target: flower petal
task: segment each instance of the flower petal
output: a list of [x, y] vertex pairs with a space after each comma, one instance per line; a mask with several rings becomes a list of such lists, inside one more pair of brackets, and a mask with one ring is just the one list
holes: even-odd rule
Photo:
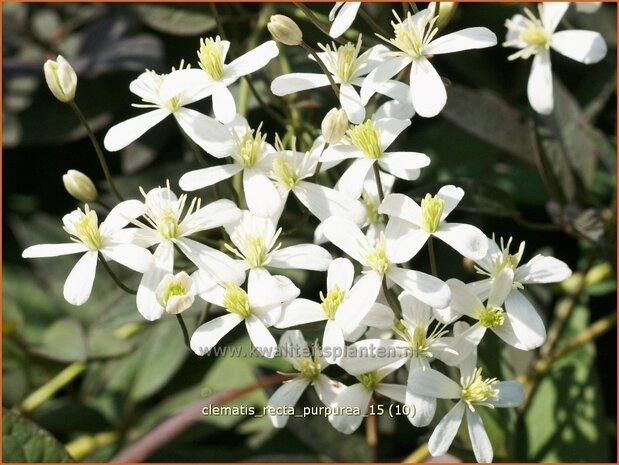
[[525, 350], [531, 350], [541, 346], [546, 338], [546, 331], [542, 320], [535, 309], [524, 295], [517, 290], [513, 290], [507, 298], [505, 302], [505, 308], [516, 336], [520, 341], [522, 346], [516, 348], [522, 348]]
[[101, 234], [104, 235], [116, 232], [127, 225], [132, 220], [142, 215], [145, 210], [145, 204], [137, 200], [128, 200], [119, 203], [109, 212], [105, 220], [101, 223], [100, 228]]
[[284, 276], [272, 276], [265, 269], [256, 268], [249, 271], [247, 291], [252, 307], [265, 307], [275, 304], [279, 304], [290, 301], [298, 297], [300, 291], [290, 279]]
[[101, 250], [102, 254], [107, 258], [112, 260], [140, 273], [143, 273], [152, 268], [154, 263], [152, 254], [148, 250], [138, 246], [130, 244], [115, 244], [106, 246]]
[[66, 280], [64, 285], [63, 294], [66, 301], [73, 305], [79, 306], [85, 303], [90, 296], [95, 277], [98, 255], [97, 251], [88, 251], [81, 257], [71, 271]]
[[492, 308], [503, 307], [505, 300], [511, 291], [513, 286], [513, 279], [514, 273], [511, 268], [503, 268], [497, 275], [492, 285], [488, 298], [487, 307]]
[[[301, 396], [310, 383], [308, 379], [301, 377], [297, 377], [283, 383], [273, 394], [269, 399], [267, 403], [268, 408], [278, 409], [281, 411], [285, 411], [285, 407], [290, 407], [295, 406]], [[289, 415], [275, 415], [269, 414], [269, 417], [274, 427], [279, 428], [285, 427], [289, 419]]]
[[301, 181], [293, 191], [298, 200], [315, 216], [322, 221], [333, 216], [345, 218], [358, 224], [360, 224], [365, 220], [366, 212], [365, 208], [361, 202], [350, 198], [339, 191], [317, 184]]
[[450, 299], [450, 292], [448, 286], [441, 280], [425, 273], [418, 271], [392, 267], [387, 273], [387, 277], [425, 303], [432, 307], [443, 308], [448, 306]]
[[497, 36], [491, 31], [484, 27], [471, 27], [443, 36], [432, 41], [424, 50], [425, 55], [434, 55], [457, 52], [465, 50], [485, 48], [497, 45]]
[[433, 369], [428, 369], [415, 371], [414, 382], [410, 388], [415, 394], [442, 399], [459, 399], [462, 392], [462, 387], [458, 384], [443, 374]]
[[510, 408], [517, 407], [523, 404], [524, 400], [524, 390], [522, 384], [517, 381], [503, 381], [496, 384], [493, 388], [499, 391], [498, 399], [491, 402], [496, 407]]
[[406, 402], [406, 386], [402, 385], [385, 383], [379, 383], [376, 387], [375, 391], [387, 397], [403, 404], [407, 403]]
[[533, 61], [531, 71], [528, 82], [527, 90], [529, 102], [535, 111], [541, 114], [551, 114], [554, 105], [552, 77], [550, 55], [548, 51], [544, 50], [536, 55]]
[[345, 344], [344, 335], [341, 328], [332, 320], [327, 320], [323, 337], [323, 344], [322, 349], [325, 360], [330, 364], [336, 364], [343, 357], [345, 349]]
[[241, 210], [237, 207], [235, 203], [227, 199], [219, 199], [208, 204], [196, 211], [190, 216], [185, 218], [181, 224], [181, 228], [183, 232], [190, 231], [202, 231], [216, 228], [234, 223], [240, 220], [241, 216]]
[[233, 148], [233, 142], [230, 137], [230, 133], [226, 127], [212, 118], [208, 116], [191, 109], [181, 108], [173, 113], [176, 120], [186, 134], [205, 151], [214, 157], [221, 158], [229, 155]]
[[224, 73], [226, 78], [237, 78], [254, 72], [266, 66], [270, 60], [271, 60], [279, 54], [279, 50], [277, 45], [274, 40], [269, 40], [237, 58], [224, 67]]
[[375, 160], [365, 158], [361, 158], [353, 161], [340, 178], [336, 186], [336, 189], [352, 199], [358, 199], [362, 193], [364, 185], [364, 180]]
[[441, 218], [441, 222], [455, 209], [462, 199], [464, 195], [464, 190], [458, 187], [451, 185], [446, 185], [441, 187], [435, 196], [442, 199], [444, 203]]
[[73, 242], [72, 243], [50, 244], [40, 244], [28, 247], [22, 253], [22, 258], [34, 258], [53, 257], [78, 253], [85, 252], [89, 250], [84, 244]]
[[432, 456], [436, 457], [437, 456], [445, 455], [452, 443], [457, 433], [462, 420], [463, 415], [465, 411], [465, 403], [460, 401], [447, 413], [435, 428], [429, 440], [428, 445], [429, 450]]
[[118, 151], [129, 145], [140, 137], [146, 132], [167, 117], [171, 113], [167, 110], [157, 109], [156, 110], [131, 118], [112, 127], [106, 134], [104, 140], [104, 147], [111, 152]]
[[156, 296], [156, 290], [165, 275], [173, 272], [174, 254], [174, 248], [171, 242], [167, 241], [160, 244], [155, 251], [153, 256], [154, 262], [154, 266], [145, 272], [141, 280], [137, 291], [136, 302], [138, 310], [146, 320], [152, 321], [161, 317], [165, 310], [158, 302]]
[[283, 96], [302, 91], [327, 86], [330, 84], [327, 76], [323, 74], [307, 73], [292, 73], [276, 77], [271, 84], [271, 90], [274, 95], [279, 96]]
[[262, 171], [255, 169], [245, 169], [243, 173], [243, 186], [247, 205], [249, 210], [255, 215], [265, 217], [270, 217], [280, 211], [282, 206], [282, 199], [279, 192], [266, 175]]
[[236, 114], [236, 104], [233, 96], [226, 86], [222, 84], [217, 84], [214, 88], [212, 95], [212, 102], [215, 118], [222, 123], [226, 124], [227, 123], [232, 122]]
[[467, 417], [468, 430], [474, 454], [478, 463], [491, 463], [493, 458], [493, 453], [492, 446], [484, 426], [481, 418], [477, 412], [473, 412], [467, 409], [466, 413]]
[[407, 342], [399, 340], [377, 339], [367, 339], [354, 343], [347, 347], [346, 356], [340, 360], [339, 365], [348, 373], [354, 376], [373, 371], [388, 368], [387, 372], [392, 372], [407, 361], [410, 355], [410, 348]]
[[339, 326], [347, 335], [355, 331], [361, 323], [362, 319], [366, 316], [378, 296], [382, 282], [383, 277], [373, 272], [369, 272], [359, 279], [346, 295], [344, 299], [338, 308], [335, 316], [335, 320]]
[[177, 245], [186, 256], [190, 260], [200, 268], [207, 272], [219, 282], [243, 283], [245, 277], [243, 266], [238, 263], [227, 255], [217, 250], [185, 237], [177, 240]]
[[525, 264], [517, 268], [515, 272], [515, 279], [524, 284], [540, 284], [560, 282], [570, 277], [572, 273], [571, 269], [563, 262], [553, 257], [538, 255]]
[[446, 90], [441, 78], [432, 65], [425, 57], [423, 57], [414, 61], [411, 68], [410, 79], [410, 83], [412, 98], [412, 102], [416, 112], [421, 116], [427, 118], [437, 116], [445, 105], [447, 100]]
[[258, 353], [267, 358], [273, 358], [276, 354], [278, 346], [273, 336], [261, 320], [254, 315], [251, 315], [245, 319], [246, 327], [251, 340]]
[[267, 265], [271, 267], [282, 268], [305, 269], [308, 270], [323, 271], [327, 270], [332, 260], [331, 256], [327, 250], [317, 245], [311, 244], [299, 244], [279, 249], [271, 254], [271, 260]]
[[570, 3], [568, 2], [548, 2], [542, 4], [542, 8], [541, 19], [545, 30], [549, 33], [553, 33], [569, 7]]
[[484, 311], [485, 307], [479, 297], [462, 282], [456, 279], [450, 279], [445, 283], [449, 286], [451, 293], [451, 299], [449, 307], [459, 314], [465, 315], [477, 320], [480, 314]]
[[361, 415], [351, 415], [349, 414], [335, 415], [331, 418], [331, 423], [334, 428], [344, 434], [351, 434], [359, 428], [369, 407], [369, 403], [372, 395], [372, 391], [367, 390], [360, 382], [344, 389], [336, 398], [333, 402], [333, 406], [343, 410], [347, 408], [360, 410]]
[[208, 353], [222, 338], [242, 321], [241, 316], [231, 313], [229, 313], [209, 321], [198, 327], [191, 337], [190, 344], [191, 349], [198, 355], [202, 356]]
[[361, 2], [343, 2], [343, 4], [337, 12], [329, 31], [329, 36], [333, 38], [339, 37], [349, 29], [357, 15], [358, 10], [361, 5]]
[[380, 159], [381, 166], [385, 167], [386, 171], [391, 172], [390, 167], [397, 168], [401, 170], [416, 170], [428, 166], [430, 163], [430, 159], [426, 154], [415, 152], [387, 152], [382, 155]]
[[326, 376], [321, 374], [314, 380], [313, 385], [319, 398], [325, 405], [330, 406], [334, 401], [337, 397], [347, 386], [342, 383], [338, 381], [332, 380]]
[[480, 230], [472, 225], [455, 223], [450, 223], [442, 222], [438, 230], [432, 234], [445, 242], [463, 256], [473, 260], [478, 260], [484, 258], [488, 249], [488, 240], [485, 234]]
[[381, 149], [384, 151], [388, 149], [399, 135], [407, 128], [411, 125], [411, 121], [407, 119], [384, 118], [375, 121], [374, 124], [375, 128], [379, 130], [381, 141]]
[[379, 208], [379, 213], [399, 218], [413, 224], [419, 228], [423, 225], [421, 210], [420, 206], [413, 200], [403, 194], [395, 193], [386, 196], [381, 204]]
[[607, 52], [607, 46], [602, 36], [598, 32], [581, 30], [568, 30], [558, 32], [553, 35], [551, 41], [551, 47], [561, 54], [579, 62], [586, 64], [590, 64], [597, 63], [605, 57]]
[[335, 217], [331, 217], [323, 222], [324, 228], [324, 233], [328, 240], [339, 248], [355, 260], [361, 263], [365, 263], [364, 252], [370, 248], [368, 241], [357, 225], [345, 218]]
[[383, 84], [397, 74], [411, 62], [410, 58], [397, 56], [399, 57], [388, 58], [371, 72], [368, 75], [363, 82], [360, 93], [363, 104], [366, 105], [371, 97], [374, 95]]
[[333, 289], [336, 285], [346, 292], [350, 289], [353, 283], [355, 272], [354, 267], [351, 261], [345, 258], [338, 258], [333, 260], [329, 266], [327, 276], [327, 290]]
[[416, 255], [425, 244], [431, 235], [425, 231], [411, 226], [411, 224], [396, 217], [392, 217], [388, 222], [385, 230], [385, 234], [387, 241], [387, 246], [388, 258], [394, 263], [403, 263], [408, 261]]
[[320, 304], [307, 299], [296, 299], [283, 307], [282, 315], [279, 321], [274, 326], [277, 328], [287, 328], [314, 322], [326, 320], [327, 318]]
[[347, 115], [350, 122], [354, 124], [358, 124], [362, 123], [365, 117], [365, 108], [358, 93], [351, 84], [341, 84], [340, 87], [340, 97], [339, 97], [342, 108]]

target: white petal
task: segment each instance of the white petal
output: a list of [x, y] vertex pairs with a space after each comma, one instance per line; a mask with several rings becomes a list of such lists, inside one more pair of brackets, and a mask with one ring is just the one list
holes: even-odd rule
[[535, 111], [541, 114], [550, 114], [554, 107], [552, 76], [550, 57], [550, 53], [546, 50], [537, 54], [533, 61], [531, 71], [528, 82], [527, 90], [529, 102]]
[[546, 331], [543, 322], [535, 309], [522, 293], [514, 289], [507, 298], [505, 304], [505, 308], [515, 333], [525, 350], [531, 350], [542, 345], [546, 338]]
[[319, 271], [323, 271], [327, 270], [332, 258], [328, 251], [319, 246], [311, 244], [301, 244], [279, 249], [271, 254], [271, 260], [267, 266], [279, 268], [285, 268], [302, 269]]
[[245, 321], [246, 327], [252, 343], [260, 354], [267, 358], [272, 358], [275, 356], [277, 349], [277, 344], [273, 336], [260, 319], [253, 315], [250, 315]]
[[433, 55], [457, 52], [465, 50], [485, 48], [493, 46], [497, 44], [497, 36], [491, 31], [484, 27], [470, 27], [438, 38], [430, 43], [424, 50], [425, 55]]
[[[363, 61], [355, 73], [356, 79], [360, 79], [360, 77], [366, 75], [385, 61], [385, 57], [389, 50], [384, 44], [379, 44], [370, 48], [359, 56], [359, 60]], [[358, 86], [362, 85], [362, 79], [360, 83], [358, 83], [353, 80], [353, 84]]]
[[462, 402], [458, 402], [443, 418], [435, 428], [429, 440], [428, 446], [431, 454], [433, 457], [444, 455], [446, 454], [456, 435], [460, 426], [465, 409], [465, 404]]
[[418, 395], [413, 390], [416, 375], [425, 370], [429, 370], [429, 363], [424, 359], [412, 358], [407, 380], [405, 404], [412, 407], [413, 411], [408, 416], [409, 421], [415, 426], [419, 427], [428, 426], [434, 417], [437, 403], [435, 397]]
[[300, 363], [305, 359], [310, 357], [311, 355], [309, 348], [300, 330], [290, 330], [284, 332], [280, 338], [279, 345], [280, 356], [285, 359], [294, 366], [295, 369], [300, 370]]
[[376, 388], [375, 391], [387, 397], [395, 400], [405, 405], [406, 401], [406, 385], [401, 385], [385, 383], [379, 383]]
[[314, 380], [313, 385], [319, 398], [325, 405], [330, 406], [334, 401], [337, 397], [347, 386], [340, 382], [332, 380], [326, 376], [321, 374]]
[[[479, 344], [488, 329], [479, 323], [477, 323], [472, 326], [462, 333], [453, 337], [444, 337], [433, 344], [433, 353], [436, 358], [451, 366], [457, 365], [462, 369], [462, 365], [468, 366], [468, 359], [472, 357], [476, 357], [476, 351]], [[444, 347], [440, 346], [444, 343]]]
[[285, 96], [297, 92], [327, 86], [329, 85], [329, 81], [326, 75], [322, 74], [306, 73], [292, 73], [277, 77], [271, 82], [271, 90], [275, 96]]
[[331, 146], [327, 147], [322, 154], [319, 160], [324, 163], [333, 162], [339, 162], [346, 159], [353, 158], [364, 158], [363, 154], [356, 146], [349, 144], [341, 143]]
[[282, 204], [282, 199], [277, 189], [264, 173], [256, 169], [246, 169], [243, 174], [243, 186], [247, 205], [249, 210], [257, 216], [270, 217], [281, 210]]
[[392, 118], [384, 118], [374, 122], [374, 126], [380, 131], [381, 143], [381, 149], [384, 151], [388, 149], [399, 135], [407, 128], [411, 125], [411, 121], [407, 119], [403, 120]]
[[406, 292], [402, 292], [398, 297], [401, 306], [403, 319], [410, 325], [417, 327], [426, 327], [430, 324], [432, 316], [432, 310], [430, 307], [419, 300], [412, 295]]
[[490, 290], [487, 304], [488, 308], [495, 308], [503, 306], [505, 300], [511, 291], [513, 286], [513, 278], [514, 274], [512, 268], [503, 268], [497, 275]]
[[173, 114], [178, 123], [188, 136], [205, 151], [215, 157], [220, 158], [229, 155], [233, 147], [229, 131], [225, 126], [208, 116], [191, 109], [181, 108]]
[[442, 212], [441, 217], [441, 222], [455, 209], [462, 199], [464, 195], [464, 191], [460, 188], [452, 185], [447, 185], [440, 188], [435, 197], [442, 199], [444, 203]]
[[132, 220], [143, 214], [145, 210], [145, 204], [137, 200], [128, 200], [119, 203], [109, 212], [105, 220], [101, 223], [100, 228], [101, 234], [103, 235], [117, 231], [124, 227]]
[[420, 228], [423, 224], [421, 209], [415, 201], [408, 197], [402, 194], [397, 193], [385, 196], [385, 197], [379, 208], [379, 213], [384, 214], [402, 219]]
[[353, 22], [361, 5], [361, 2], [344, 2], [340, 9], [336, 14], [330, 29], [329, 32], [329, 37], [336, 38], [344, 34], [349, 29]]
[[456, 279], [450, 279], [445, 283], [450, 287], [451, 295], [450, 308], [460, 314], [468, 316], [474, 319], [479, 319], [480, 313], [484, 311], [485, 307], [479, 297], [463, 283]]
[[344, 335], [341, 328], [332, 320], [327, 320], [323, 337], [323, 344], [322, 348], [325, 359], [329, 364], [337, 364], [344, 354], [345, 346]]
[[226, 86], [219, 84], [215, 86], [212, 95], [212, 101], [213, 109], [216, 119], [222, 123], [228, 123], [232, 121], [236, 114], [236, 105], [233, 96]]
[[296, 196], [303, 205], [307, 207], [310, 212], [320, 220], [323, 221], [332, 216], [346, 218], [356, 223], [360, 224], [365, 220], [366, 210], [362, 203], [348, 197], [339, 191], [317, 184], [301, 181], [293, 191]]
[[[308, 379], [302, 377], [298, 377], [283, 383], [273, 394], [267, 402], [267, 407], [274, 408], [281, 408], [282, 412], [284, 407], [295, 406], [302, 394], [310, 383]], [[288, 415], [273, 415], [269, 414], [270, 419], [274, 427], [279, 428], [283, 428], [287, 424], [289, 417]]]
[[497, 407], [510, 408], [517, 407], [523, 404], [524, 400], [524, 390], [522, 384], [517, 381], [503, 381], [496, 384], [493, 388], [499, 391], [498, 399], [492, 401], [492, 404]]
[[555, 33], [552, 37], [551, 42], [551, 47], [558, 52], [572, 59], [585, 64], [597, 63], [605, 57], [607, 52], [607, 47], [603, 38], [598, 32], [581, 30], [569, 30]]
[[153, 256], [154, 262], [154, 266], [145, 272], [140, 282], [137, 293], [136, 302], [138, 310], [146, 320], [152, 321], [161, 317], [165, 310], [158, 302], [156, 296], [156, 290], [165, 275], [173, 272], [174, 254], [173, 244], [167, 241], [160, 244], [155, 251]]
[[[390, 166], [400, 170], [416, 170], [427, 166], [430, 164], [430, 160], [428, 156], [422, 153], [414, 152], [387, 152], [382, 155], [380, 159], [380, 164], [387, 171], [391, 172]], [[397, 174], [391, 173], [393, 174], [397, 176]]]
[[333, 405], [342, 409], [346, 408], [359, 409], [362, 415], [334, 415], [331, 420], [332, 426], [337, 430], [345, 434], [351, 434], [359, 428], [369, 407], [369, 403], [372, 395], [372, 391], [367, 390], [362, 384], [358, 383], [344, 389], [337, 397], [334, 401]]
[[275, 325], [276, 328], [286, 328], [305, 324], [313, 322], [326, 320], [327, 318], [320, 304], [306, 299], [295, 299], [295, 300], [284, 306], [280, 320]]
[[478, 463], [491, 463], [493, 458], [493, 452], [491, 443], [484, 427], [481, 418], [477, 412], [473, 412], [467, 409], [466, 413], [467, 417], [468, 430], [472, 445], [475, 457]]
[[567, 10], [570, 4], [569, 2], [547, 2], [542, 4], [542, 10], [541, 19], [545, 29], [548, 33], [553, 33]]
[[449, 245], [462, 255], [473, 260], [477, 260], [482, 259], [486, 255], [488, 247], [488, 240], [486, 236], [482, 231], [475, 227], [467, 224], [451, 223], [442, 223], [437, 231], [432, 234]]
[[439, 308], [443, 308], [448, 306], [450, 299], [450, 292], [448, 286], [441, 280], [423, 272], [393, 267], [386, 273], [389, 278], [423, 302], [433, 307]]
[[410, 388], [415, 394], [442, 399], [459, 399], [462, 392], [462, 387], [458, 384], [443, 374], [433, 369], [428, 369], [415, 371], [414, 382]]
[[338, 258], [333, 260], [329, 266], [327, 276], [327, 290], [331, 289], [336, 285], [340, 287], [343, 291], [347, 292], [351, 287], [354, 279], [355, 273], [354, 267], [351, 261], [345, 258]]
[[250, 270], [247, 289], [249, 300], [253, 307], [264, 307], [290, 301], [298, 297], [300, 291], [289, 278], [282, 276], [273, 276], [263, 269], [258, 268]]
[[185, 218], [181, 224], [181, 229], [183, 232], [188, 231], [200, 231], [212, 229], [231, 224], [240, 220], [241, 216], [241, 212], [234, 202], [227, 199], [220, 199], [208, 204], [196, 211], [190, 216]]
[[177, 241], [177, 245], [186, 256], [195, 264], [200, 268], [209, 273], [220, 282], [242, 283], [246, 277], [242, 266], [234, 260], [225, 254], [217, 250], [187, 238], [182, 238]]
[[85, 252], [89, 250], [86, 246], [81, 243], [72, 242], [74, 243], [48, 244], [41, 244], [32, 246], [25, 249], [22, 254], [22, 258], [32, 258], [53, 257], [78, 253]]
[[406, 342], [398, 340], [376, 339], [367, 339], [351, 344], [347, 349], [345, 357], [339, 361], [339, 365], [348, 373], [354, 376], [376, 370], [388, 368], [388, 371], [393, 371], [403, 364], [409, 359], [410, 351], [410, 347]]
[[392, 310], [389, 306], [379, 303], [374, 303], [367, 314], [362, 320], [362, 324], [369, 327], [387, 330], [391, 329], [395, 316]]
[[365, 179], [375, 160], [365, 158], [361, 158], [353, 161], [340, 178], [336, 187], [339, 192], [341, 192], [352, 199], [358, 199], [362, 193]]
[[349, 84], [340, 84], [340, 101], [342, 108], [347, 115], [350, 122], [354, 124], [358, 124], [362, 123], [365, 117], [365, 108], [357, 91]]
[[179, 186], [185, 191], [194, 191], [209, 186], [213, 185], [223, 180], [230, 178], [242, 170], [242, 166], [238, 164], [233, 163], [231, 164], [221, 165], [190, 171], [184, 174], [179, 181]]
[[515, 279], [524, 284], [530, 284], [535, 283], [540, 284], [560, 282], [570, 277], [572, 273], [571, 269], [562, 261], [552, 257], [538, 255], [524, 265], [517, 268], [515, 272]]
[[421, 116], [427, 118], [437, 116], [445, 105], [447, 100], [446, 90], [441, 78], [432, 65], [425, 57], [423, 57], [414, 61], [411, 68], [410, 79], [410, 83], [412, 98], [412, 102], [416, 112]]
[[191, 348], [196, 354], [201, 356], [207, 354], [222, 338], [242, 321], [241, 316], [231, 313], [229, 313], [205, 323], [196, 329], [191, 338], [190, 343]]
[[379, 294], [383, 278], [375, 272], [369, 272], [360, 278], [345, 296], [336, 313], [335, 320], [345, 333], [349, 334], [355, 331], [361, 323], [362, 319], [366, 316]]
[[105, 246], [101, 251], [104, 256], [131, 269], [140, 273], [143, 273], [152, 268], [153, 264], [154, 264], [152, 254], [147, 250], [139, 246], [128, 244], [114, 244], [116, 245]]
[[368, 241], [365, 236], [358, 227], [348, 219], [336, 217], [331, 217], [323, 222], [324, 228], [324, 233], [328, 240], [354, 259], [363, 264], [365, 260], [363, 253], [370, 248]]
[[361, 91], [361, 98], [364, 106], [383, 84], [397, 74], [412, 61], [410, 58], [400, 57], [386, 58], [385, 61], [377, 67], [364, 79]]
[[137, 116], [113, 126], [106, 134], [104, 141], [104, 146], [109, 152], [119, 151], [136, 140], [146, 132], [167, 117], [170, 113], [168, 110], [158, 109], [141, 115]]
[[63, 293], [66, 301], [73, 305], [81, 305], [85, 303], [90, 296], [95, 277], [98, 255], [97, 251], [88, 251], [81, 257], [71, 271], [65, 282]]
[[225, 74], [226, 78], [237, 78], [254, 72], [262, 68], [268, 64], [268, 62], [279, 54], [279, 50], [275, 41], [269, 40], [237, 58], [225, 66]]

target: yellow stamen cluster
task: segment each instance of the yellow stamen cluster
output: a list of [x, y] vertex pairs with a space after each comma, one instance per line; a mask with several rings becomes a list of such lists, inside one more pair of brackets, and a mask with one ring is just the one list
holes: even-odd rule
[[[518, 58], [526, 59], [549, 47], [551, 36], [545, 28], [541, 20], [533, 15], [533, 13], [526, 7], [524, 11], [527, 17], [523, 19], [524, 25], [516, 23], [509, 19], [505, 21], [505, 26], [510, 30], [519, 32], [519, 39], [504, 42], [503, 46], [523, 46], [519, 43], [526, 43], [526, 47], [513, 54], [508, 57], [509, 60], [514, 60]], [[538, 8], [540, 17], [542, 17], [543, 11], [543, 5], [539, 3]]]
[[362, 151], [362, 152], [367, 158], [375, 160], [379, 158], [382, 154], [380, 131], [375, 127], [372, 121], [369, 118], [365, 123], [354, 126], [348, 130], [347, 135], [350, 142]]
[[361, 47], [361, 36], [360, 34], [356, 45], [350, 42], [344, 45], [337, 47], [333, 43], [332, 46], [319, 44], [319, 47], [325, 52], [327, 61], [330, 64], [331, 68], [341, 83], [350, 83], [358, 69], [363, 64], [365, 60], [358, 59], [359, 54]]
[[393, 13], [397, 22], [392, 21], [395, 37], [390, 39], [379, 36], [399, 49], [402, 53], [399, 54], [415, 59], [423, 57], [425, 48], [438, 32], [438, 28], [434, 27], [439, 15], [429, 18], [420, 24], [415, 24], [410, 13], [404, 20], [401, 20], [395, 11]]
[[179, 229], [178, 219], [177, 214], [173, 209], [167, 207], [161, 214], [158, 220], [157, 228], [162, 237], [166, 239], [174, 239], [178, 237]]
[[313, 381], [317, 378], [321, 371], [321, 367], [319, 361], [315, 359], [307, 358], [303, 358], [299, 363], [298, 367], [301, 374], [305, 378]]
[[281, 154], [273, 160], [272, 169], [272, 176], [283, 185], [291, 189], [296, 186], [300, 179], [299, 173], [298, 173], [294, 164], [293, 156], [289, 156], [285, 154]]
[[198, 52], [199, 67], [204, 70], [213, 81], [218, 81], [222, 79], [224, 74], [224, 47], [219, 36], [217, 36], [214, 40], [211, 38], [201, 39], [200, 44], [200, 48]]
[[84, 213], [78, 209], [73, 215], [78, 218], [73, 220], [72, 224], [68, 225], [64, 229], [91, 250], [98, 250], [103, 246], [103, 242], [99, 228], [98, 218], [96, 212], [92, 210], [90, 210], [88, 205], [85, 205]]
[[433, 233], [437, 231], [439, 227], [444, 206], [444, 200], [440, 198], [431, 196], [430, 194], [427, 194], [421, 202], [421, 209], [423, 225], [424, 230], [429, 233]]
[[326, 297], [321, 291], [320, 296], [322, 302], [321, 305], [325, 314], [330, 320], [334, 319], [337, 310], [343, 300], [345, 295], [345, 291], [343, 290], [337, 284], [328, 290]]
[[425, 327], [420, 326], [416, 326], [412, 333], [411, 337], [409, 342], [414, 356], [422, 356], [428, 351], [427, 336], [427, 332]]
[[388, 271], [391, 266], [391, 262], [387, 256], [386, 249], [386, 240], [383, 232], [382, 231], [376, 243], [375, 248], [368, 253], [365, 258], [369, 266], [376, 272], [383, 275]]
[[245, 260], [252, 268], [260, 267], [264, 265], [267, 255], [268, 250], [266, 249], [263, 238], [261, 236], [245, 235], [242, 241], [242, 249]]
[[256, 131], [252, 130], [245, 133], [242, 138], [239, 138], [235, 131], [233, 134], [235, 141], [237, 154], [241, 165], [245, 168], [250, 168], [254, 167], [259, 158], [262, 153], [265, 141], [267, 136], [261, 133], [262, 122]]
[[505, 321], [505, 313], [501, 307], [496, 307], [492, 308], [487, 308], [483, 310], [479, 316], [479, 320], [482, 325], [487, 328], [494, 329], [503, 325]]
[[224, 283], [223, 285], [226, 290], [226, 293], [223, 300], [223, 305], [229, 312], [234, 313], [244, 318], [250, 317], [252, 311], [247, 293], [240, 287], [231, 283]]
[[362, 385], [369, 391], [374, 391], [378, 383], [377, 377], [377, 373], [375, 372], [370, 372], [357, 376], [357, 378]]
[[486, 401], [496, 399], [499, 391], [493, 388], [498, 382], [497, 378], [485, 379], [482, 376], [482, 369], [478, 367], [473, 374], [464, 380], [461, 380], [462, 390], [462, 398], [469, 406], [473, 411], [474, 409], [473, 404], [479, 404], [492, 407], [493, 406]]

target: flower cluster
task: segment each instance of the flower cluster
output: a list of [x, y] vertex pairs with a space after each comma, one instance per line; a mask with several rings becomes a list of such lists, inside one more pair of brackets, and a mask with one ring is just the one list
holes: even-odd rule
[[[546, 338], [544, 323], [524, 292], [528, 284], [561, 282], [572, 274], [566, 263], [540, 254], [524, 262], [525, 242], [515, 247], [511, 238], [495, 240], [473, 225], [447, 221], [466, 193], [460, 187], [447, 185], [418, 199], [392, 192], [395, 180], [414, 181], [432, 161], [425, 153], [398, 149], [397, 138], [410, 127], [414, 114], [427, 118], [438, 115], [448, 100], [444, 82], [434, 67], [434, 56], [495, 46], [496, 35], [484, 27], [474, 27], [440, 36], [441, 10], [433, 6], [401, 18], [394, 12], [393, 31], [383, 44], [365, 47], [361, 36], [354, 42], [321, 46], [309, 57], [326, 72], [285, 74], [272, 80], [271, 89], [277, 97], [331, 85], [342, 107], [326, 113], [321, 133], [306, 150], [298, 150], [294, 138], [269, 137], [261, 125], [251, 126], [240, 113], [228, 86], [266, 66], [280, 51], [275, 41], [269, 41], [230, 61], [230, 43], [218, 36], [200, 40], [195, 69], [183, 64], [166, 75], [147, 70], [129, 85], [142, 102], [133, 106], [150, 110], [114, 126], [107, 133], [103, 144], [111, 152], [126, 147], [171, 114], [185, 136], [219, 162], [184, 174], [178, 184], [182, 191], [193, 192], [236, 179], [237, 202], [223, 198], [204, 205], [199, 197], [175, 193], [169, 184], [142, 193], [142, 198], [123, 201], [110, 210], [103, 222], [89, 203], [62, 218], [70, 243], [29, 246], [23, 253], [24, 258], [83, 253], [65, 282], [65, 300], [79, 306], [89, 298], [98, 262], [115, 261], [141, 274], [135, 306], [146, 320], [157, 320], [167, 313], [179, 316], [200, 299], [222, 311], [197, 327], [189, 340], [190, 348], [198, 355], [208, 354], [233, 328], [243, 323], [255, 348], [265, 357], [284, 356], [296, 370], [268, 401], [271, 407], [293, 407], [310, 385], [324, 404], [334, 410], [328, 419], [334, 428], [349, 435], [360, 426], [376, 393], [405, 405], [409, 421], [419, 428], [433, 423], [438, 399], [454, 399], [456, 404], [436, 426], [428, 442], [432, 456], [446, 453], [465, 414], [477, 461], [492, 461], [492, 448], [477, 409], [519, 406], [524, 400], [521, 384], [489, 377], [477, 365], [477, 348], [489, 329], [512, 347], [530, 351], [540, 346]], [[533, 109], [543, 113], [553, 110], [549, 48], [588, 64], [600, 60], [607, 50], [599, 34], [585, 31], [554, 32], [568, 4], [540, 4], [539, 19], [529, 11], [508, 21], [507, 45], [521, 49], [509, 59], [535, 56], [528, 90]], [[475, 264], [481, 279], [470, 283], [440, 277], [411, 268], [410, 262], [427, 244], [432, 261], [435, 237]], [[313, 240], [284, 241], [279, 225], [291, 195], [317, 223]], [[296, 269], [326, 272], [326, 288], [313, 298], [300, 298], [300, 288], [282, 272]], [[73, 99], [76, 79], [64, 58], [56, 66], [46, 65], [49, 85], [60, 99]], [[291, 19], [277, 15], [268, 26], [274, 37], [290, 46], [305, 45], [300, 29]], [[361, 4], [339, 2], [330, 14], [332, 37], [339, 37], [349, 28]], [[97, 202], [97, 191], [87, 177], [73, 171], [65, 180], [68, 190], [80, 201]], [[308, 345], [301, 329], [281, 330], [324, 321], [322, 340]], [[337, 366], [355, 380], [349, 386], [322, 373], [329, 366]], [[188, 108], [191, 103], [211, 98], [213, 117]], [[289, 416], [271, 415], [273, 426], [284, 427]], [[223, 234], [218, 246], [206, 240], [210, 232]], [[371, 115], [370, 99], [387, 99]], [[457, 367], [460, 378], [451, 379], [445, 367]], [[334, 169], [339, 163], [347, 166], [332, 183]], [[335, 258], [327, 246], [342, 252]], [[190, 263], [181, 269], [178, 260]]]

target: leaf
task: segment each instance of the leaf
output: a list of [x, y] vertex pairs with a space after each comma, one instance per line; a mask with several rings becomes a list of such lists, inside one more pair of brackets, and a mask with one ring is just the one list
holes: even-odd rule
[[530, 135], [529, 120], [520, 112], [489, 92], [475, 90], [453, 84], [448, 87], [448, 101], [441, 114], [452, 123], [500, 149], [526, 164], [533, 165], [534, 161], [532, 157], [533, 149]]
[[86, 361], [87, 356], [85, 332], [79, 322], [70, 318], [64, 318], [55, 322], [44, 334], [42, 344], [32, 349], [34, 352], [46, 357], [63, 362]]
[[133, 6], [134, 10], [142, 21], [155, 30], [173, 35], [188, 36], [198, 35], [206, 32], [214, 28], [216, 24], [214, 19], [206, 11], [207, 7], [203, 4], [138, 4]]
[[3, 420], [2, 437], [3, 449], [2, 458], [3, 462], [73, 462], [73, 460], [59, 442], [47, 432], [29, 420], [8, 410], [3, 408], [2, 413]]

